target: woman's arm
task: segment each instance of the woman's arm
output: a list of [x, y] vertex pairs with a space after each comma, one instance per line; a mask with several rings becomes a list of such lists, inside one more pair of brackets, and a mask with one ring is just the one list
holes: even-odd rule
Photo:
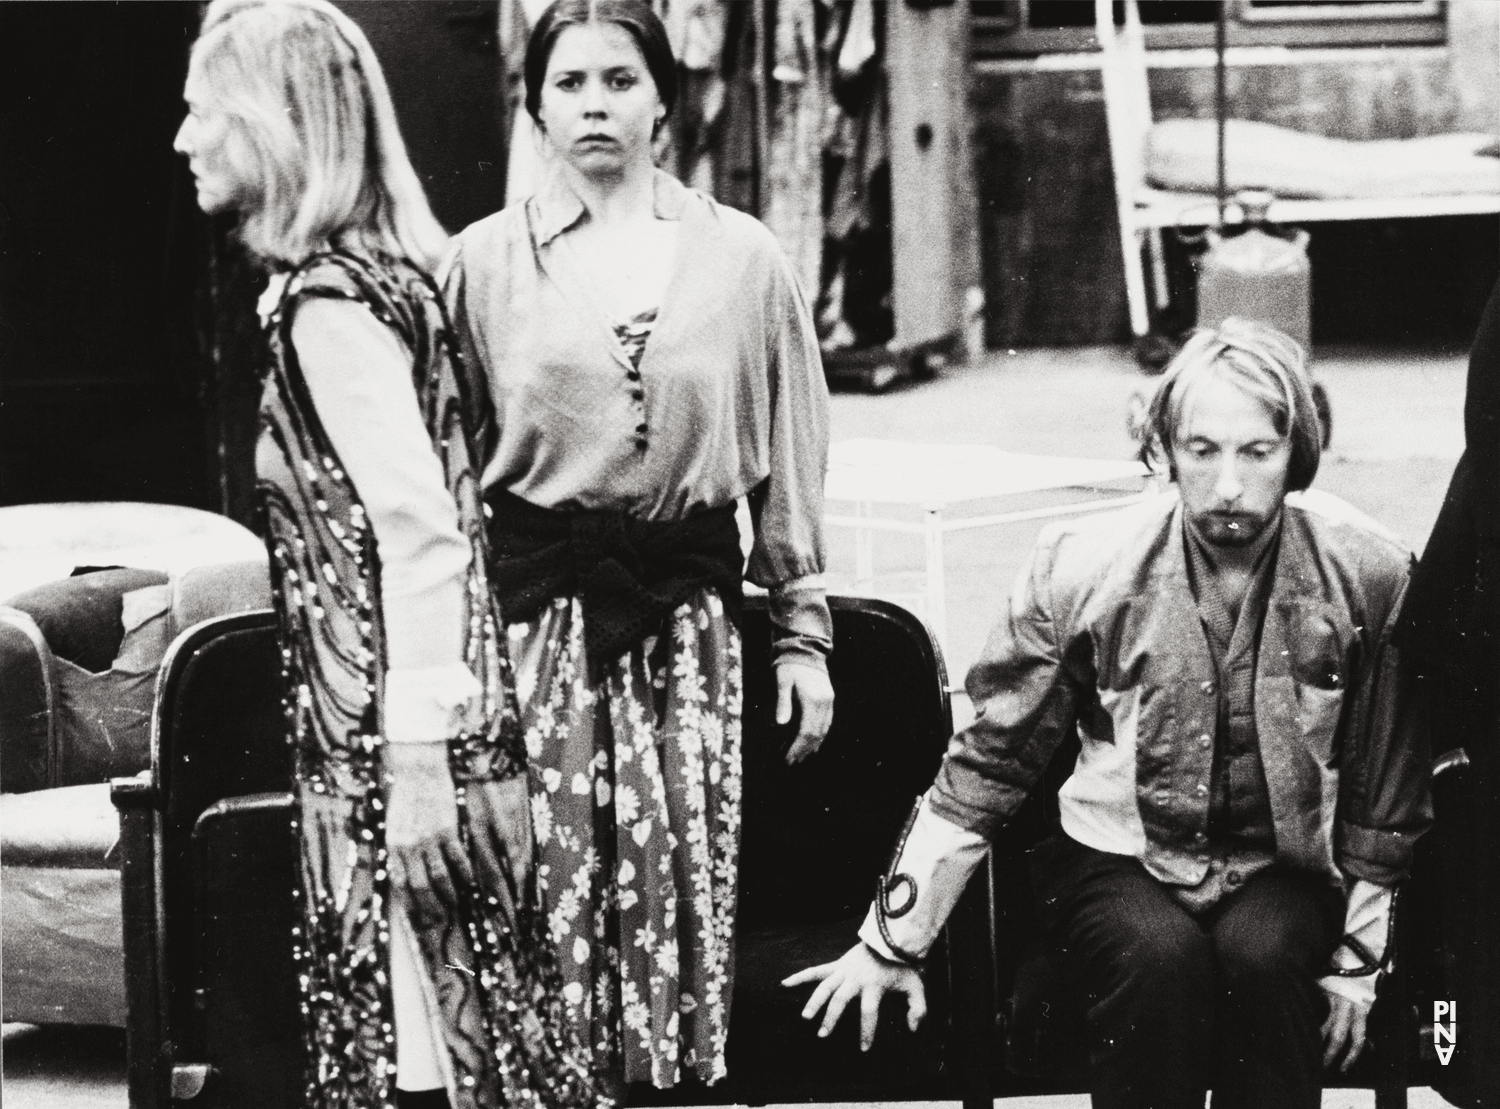
[[486, 371], [486, 362], [479, 347], [480, 337], [476, 333], [470, 313], [471, 286], [464, 260], [462, 241], [455, 239], [437, 274], [461, 363], [455, 368], [467, 397], [466, 418], [475, 455], [476, 475], [481, 475], [496, 451], [498, 443], [498, 418]]
[[457, 510], [419, 412], [409, 356], [393, 335], [361, 303], [309, 296], [298, 307], [290, 336], [319, 418], [363, 504], [376, 539], [387, 662], [384, 713], [388, 790], [387, 835], [392, 883], [406, 889], [419, 912], [436, 916], [439, 901], [453, 899], [452, 874], [469, 879], [468, 864], [459, 846], [457, 806], [447, 760], [447, 740], [463, 730], [483, 690], [462, 660], [465, 587], [472, 551], [458, 526]]
[[832, 722], [832, 689], [827, 680], [827, 657], [832, 647], [832, 625], [822, 578], [825, 567], [823, 510], [829, 427], [828, 394], [811, 314], [785, 258], [777, 249], [771, 266], [765, 318], [772, 323], [766, 336], [770, 402], [769, 477], [749, 498], [756, 533], [746, 577], [768, 589], [778, 688], [777, 722], [784, 723], [791, 719], [794, 701], [801, 711], [799, 733], [787, 758], [794, 763], [816, 751]]
[[456, 734], [470, 701], [481, 690], [462, 660], [466, 578], [473, 552], [458, 525], [457, 509], [422, 419], [411, 374], [410, 359], [393, 334], [359, 302], [311, 297], [298, 308], [291, 335], [320, 420], [361, 499], [377, 541], [387, 660], [386, 738], [394, 743], [445, 740]]

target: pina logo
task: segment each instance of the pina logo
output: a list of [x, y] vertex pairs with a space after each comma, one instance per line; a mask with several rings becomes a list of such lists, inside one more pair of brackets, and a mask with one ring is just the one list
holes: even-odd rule
[[1456, 1046], [1456, 1001], [1434, 1001], [1434, 1022], [1433, 1027], [1434, 1045], [1439, 1061], [1443, 1065], [1447, 1065], [1450, 1061]]

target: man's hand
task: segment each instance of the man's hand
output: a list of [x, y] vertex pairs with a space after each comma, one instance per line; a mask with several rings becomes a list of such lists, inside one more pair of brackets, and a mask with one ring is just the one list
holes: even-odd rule
[[[507, 901], [522, 890], [533, 861], [534, 850], [527, 776], [523, 773], [505, 780], [468, 783], [465, 790], [471, 844], [481, 886], [486, 892]], [[502, 860], [508, 861], [509, 874], [515, 883], [515, 891], [510, 890]]]
[[793, 987], [811, 982], [819, 983], [801, 1014], [805, 1020], [814, 1020], [826, 1004], [827, 1010], [818, 1033], [820, 1037], [829, 1036], [848, 1004], [857, 996], [860, 1001], [860, 1042], [862, 1051], [868, 1051], [875, 1037], [881, 1000], [888, 991], [904, 993], [908, 1001], [908, 1027], [915, 1032], [926, 1013], [925, 992], [920, 975], [915, 969], [883, 959], [863, 943], [859, 943], [836, 962], [812, 967], [785, 979], [782, 986]]
[[[1376, 998], [1380, 969], [1359, 976], [1329, 975], [1318, 980], [1331, 1006], [1323, 1027], [1325, 1068], [1338, 1060], [1341, 1071], [1347, 1071], [1361, 1053], [1365, 1043], [1367, 1018]], [[1366, 959], [1371, 956], [1379, 960], [1386, 955], [1394, 909], [1394, 890], [1361, 879], [1354, 882], [1347, 895], [1345, 929], [1346, 937], [1334, 952], [1334, 965], [1347, 970], [1363, 969]]]
[[1341, 1072], [1346, 1072], [1360, 1056], [1365, 1045], [1367, 1018], [1374, 1001], [1376, 973], [1362, 978], [1327, 977], [1319, 981], [1329, 1001], [1329, 1014], [1322, 1026], [1324, 1045], [1323, 1066], [1327, 1068], [1337, 1062]]
[[459, 839], [457, 806], [445, 742], [388, 744], [385, 749], [386, 765], [390, 777], [386, 817], [386, 842], [391, 886], [398, 896], [406, 896], [423, 922], [441, 918], [444, 904], [453, 905], [457, 900], [454, 878], [470, 884], [474, 880]]
[[787, 662], [776, 664], [777, 691], [776, 724], [785, 725], [792, 719], [794, 698], [800, 709], [798, 734], [786, 756], [787, 765], [794, 765], [816, 752], [822, 743], [832, 723], [834, 694], [828, 675], [821, 669], [801, 663]]

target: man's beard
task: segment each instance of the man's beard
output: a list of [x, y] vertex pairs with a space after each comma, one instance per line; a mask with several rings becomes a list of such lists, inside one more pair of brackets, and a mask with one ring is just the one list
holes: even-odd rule
[[1248, 546], [1261, 536], [1271, 520], [1247, 513], [1210, 511], [1203, 514], [1193, 521], [1202, 540], [1215, 545], [1229, 547]]

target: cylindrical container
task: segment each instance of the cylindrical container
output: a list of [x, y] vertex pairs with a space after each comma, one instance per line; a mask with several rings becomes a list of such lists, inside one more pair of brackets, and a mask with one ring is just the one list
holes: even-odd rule
[[1251, 319], [1280, 329], [1310, 352], [1310, 265], [1307, 253], [1308, 232], [1298, 229], [1283, 229], [1267, 223], [1265, 218], [1272, 196], [1267, 192], [1246, 190], [1235, 197], [1245, 214], [1245, 229], [1233, 235], [1211, 228], [1206, 234], [1209, 247], [1198, 263], [1198, 326], [1215, 327], [1231, 316]]

